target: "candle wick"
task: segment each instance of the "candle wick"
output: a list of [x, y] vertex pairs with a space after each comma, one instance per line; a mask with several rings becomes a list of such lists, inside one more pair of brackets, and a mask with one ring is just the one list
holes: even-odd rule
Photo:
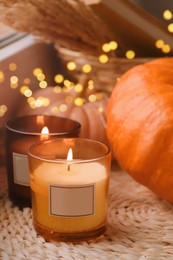
[[70, 164], [68, 164], [67, 169], [69, 172], [70, 170]]

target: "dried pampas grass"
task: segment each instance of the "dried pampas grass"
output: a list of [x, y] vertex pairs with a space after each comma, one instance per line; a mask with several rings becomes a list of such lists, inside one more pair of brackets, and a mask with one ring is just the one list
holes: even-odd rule
[[[81, 83], [82, 85], [87, 86], [89, 80], [93, 80], [95, 89], [99, 91], [106, 91], [107, 93], [111, 93], [117, 78], [128, 69], [135, 65], [143, 63], [147, 60], [136, 59], [132, 61], [125, 58], [117, 58], [118, 54], [113, 51], [109, 53], [109, 61], [105, 64], [101, 64], [98, 58], [102, 50], [102, 44], [106, 42], [112, 41], [115, 37], [114, 33], [105, 24], [88, 5], [86, 5], [84, 0], [12, 0], [0, 0], [0, 20], [9, 26], [21, 32], [27, 32], [39, 37], [39, 38], [45, 42], [53, 42], [59, 56], [65, 69], [67, 63], [70, 61], [74, 61], [77, 65], [75, 71], [68, 71], [68, 75], [72, 81]], [[83, 73], [82, 69], [84, 64], [90, 64], [92, 68], [90, 74]]]
[[21, 32], [27, 32], [32, 34], [38, 36], [45, 41], [50, 41], [67, 48], [90, 54], [97, 55], [100, 50], [100, 46], [105, 42], [113, 39], [113, 34], [106, 26], [94, 13], [89, 6], [86, 6], [82, 0], [29, 0], [0, 0], [0, 20], [9, 26]]

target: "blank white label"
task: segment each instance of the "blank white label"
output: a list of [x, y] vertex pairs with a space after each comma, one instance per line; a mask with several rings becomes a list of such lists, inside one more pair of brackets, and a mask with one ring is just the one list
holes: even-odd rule
[[14, 179], [14, 183], [25, 186], [29, 186], [30, 184], [29, 171], [28, 160], [27, 155], [17, 153], [13, 153], [13, 163]]
[[49, 209], [50, 215], [52, 215], [64, 217], [79, 217], [84, 216], [93, 215], [95, 211], [95, 187], [94, 183], [89, 185], [79, 186], [68, 186], [50, 185], [49, 188]]

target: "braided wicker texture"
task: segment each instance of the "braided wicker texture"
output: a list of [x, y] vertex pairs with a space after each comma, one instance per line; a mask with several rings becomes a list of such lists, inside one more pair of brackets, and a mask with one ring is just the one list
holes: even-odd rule
[[26, 208], [22, 211], [12, 205], [7, 196], [6, 175], [5, 168], [1, 166], [0, 171], [0, 189], [1, 193], [0, 204], [0, 259], [26, 259], [30, 260], [41, 259], [48, 259], [52, 260], [63, 259], [67, 260], [76, 259], [108, 260], [121, 259], [135, 260], [138, 259], [142, 260], [151, 259], [149, 260], [173, 259], [173, 209], [172, 205], [158, 198], [146, 188], [138, 184], [125, 173], [119, 170], [114, 169], [111, 174], [108, 219], [107, 230], [105, 235], [97, 241], [87, 242], [83, 242], [78, 244], [66, 243], [62, 242], [55, 244], [45, 242], [43, 238], [37, 235], [32, 224], [32, 209]]

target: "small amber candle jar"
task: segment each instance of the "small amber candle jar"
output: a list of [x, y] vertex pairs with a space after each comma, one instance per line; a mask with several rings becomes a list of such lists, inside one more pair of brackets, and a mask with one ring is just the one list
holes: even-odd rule
[[[79, 138], [58, 138], [37, 143], [31, 146], [28, 153], [31, 184], [32, 197], [33, 219], [34, 226], [37, 232], [41, 235], [48, 241], [74, 241], [89, 240], [97, 237], [104, 233], [106, 225], [108, 198], [108, 190], [110, 171], [110, 165], [111, 159], [110, 150], [108, 146], [102, 143], [92, 140]], [[72, 149], [74, 158], [66, 159], [68, 152]]]
[[[17, 117], [8, 121], [5, 126], [6, 142], [6, 156], [7, 168], [8, 186], [9, 196], [15, 205], [22, 207], [31, 206], [30, 181], [29, 175], [27, 153], [30, 146], [34, 143], [40, 140], [48, 139], [58, 137], [78, 137], [80, 130], [80, 124], [75, 121], [70, 119], [53, 116], [43, 115], [29, 115], [27, 116]], [[41, 134], [43, 127], [48, 127], [49, 133], [45, 134]]]

